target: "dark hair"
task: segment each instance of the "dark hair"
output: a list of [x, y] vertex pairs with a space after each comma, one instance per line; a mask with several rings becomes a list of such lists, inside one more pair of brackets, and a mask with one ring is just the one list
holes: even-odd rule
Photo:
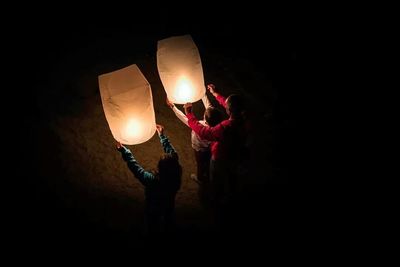
[[241, 116], [242, 112], [244, 111], [245, 105], [243, 97], [239, 95], [233, 94], [229, 96], [226, 101], [227, 109], [232, 114], [235, 116]]
[[177, 154], [170, 154], [166, 153], [161, 156], [159, 161], [158, 164], [158, 171], [160, 182], [162, 185], [176, 191], [179, 190], [181, 184], [182, 168], [180, 164], [178, 159]]
[[222, 120], [222, 113], [217, 109], [213, 107], [210, 107], [206, 109], [204, 114], [205, 120], [209, 126], [213, 127], [220, 123]]

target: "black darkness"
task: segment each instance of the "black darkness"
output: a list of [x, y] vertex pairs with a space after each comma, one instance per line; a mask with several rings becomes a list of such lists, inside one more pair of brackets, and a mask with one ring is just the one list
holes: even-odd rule
[[[244, 87], [251, 85], [255, 98], [260, 102], [260, 95], [268, 95], [265, 103], [253, 109], [258, 126], [268, 133], [264, 141], [269, 150], [259, 155], [271, 169], [255, 173], [263, 183], [243, 194], [239, 210], [224, 227], [230, 231], [189, 228], [182, 224], [182, 230], [173, 241], [180, 249], [191, 248], [212, 250], [222, 248], [246, 249], [259, 242], [266, 245], [283, 246], [286, 242], [304, 234], [302, 229], [306, 210], [298, 200], [303, 197], [300, 191], [308, 181], [307, 176], [301, 171], [304, 159], [300, 158], [301, 136], [299, 129], [301, 113], [301, 91], [298, 81], [298, 54], [299, 28], [294, 15], [287, 13], [279, 16], [267, 8], [245, 7], [224, 8], [202, 7], [189, 15], [171, 8], [159, 8], [155, 11], [148, 8], [124, 8], [116, 12], [113, 8], [103, 14], [88, 10], [64, 9], [60, 5], [55, 13], [47, 12], [43, 15], [21, 16], [21, 25], [9, 30], [11, 37], [9, 58], [13, 65], [9, 78], [19, 87], [10, 94], [18, 103], [18, 116], [9, 123], [18, 131], [21, 142], [10, 137], [8, 144], [15, 153], [12, 162], [15, 176], [22, 185], [15, 193], [18, 204], [13, 212], [17, 213], [16, 247], [30, 249], [85, 251], [89, 249], [98, 251], [121, 250], [132, 252], [131, 248], [152, 247], [140, 234], [142, 229], [133, 230], [128, 233], [94, 222], [74, 206], [68, 206], [43, 176], [43, 165], [37, 166], [42, 157], [49, 157], [48, 153], [60, 153], [57, 147], [52, 147], [55, 136], [47, 135], [50, 121], [54, 120], [60, 107], [51, 104], [51, 96], [44, 102], [41, 97], [51, 91], [50, 85], [54, 83], [54, 69], [63, 69], [62, 62], [71, 55], [78, 55], [77, 72], [83, 75], [92, 64], [105, 65], [104, 69], [112, 70], [115, 64], [134, 64], [130, 59], [154, 57], [157, 40], [176, 35], [191, 34], [201, 52], [206, 83], [217, 81], [224, 85], [224, 79], [232, 79]], [[102, 48], [101, 43], [116, 47], [116, 54]], [[253, 72], [268, 82], [268, 86], [254, 80]], [[47, 166], [55, 173], [61, 170], [52, 162]], [[98, 51], [87, 54], [87, 47], [97, 47]], [[123, 59], [126, 51], [131, 51], [125, 63]], [[248, 74], [242, 66], [244, 61], [249, 67]], [[218, 64], [227, 68], [222, 70], [212, 64]], [[61, 82], [69, 83], [68, 74]], [[123, 45], [129, 42], [129, 49]], [[65, 66], [67, 72], [72, 66]], [[242, 71], [229, 72], [238, 69]]]

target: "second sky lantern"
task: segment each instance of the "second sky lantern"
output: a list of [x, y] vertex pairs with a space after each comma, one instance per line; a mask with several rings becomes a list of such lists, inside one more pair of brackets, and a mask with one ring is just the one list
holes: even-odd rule
[[201, 59], [196, 45], [189, 34], [182, 36], [177, 36], [168, 38], [158, 41], [157, 56], [157, 64], [159, 75], [168, 98], [174, 103], [179, 104], [184, 104], [188, 102], [195, 102], [201, 99], [205, 93], [204, 79]]

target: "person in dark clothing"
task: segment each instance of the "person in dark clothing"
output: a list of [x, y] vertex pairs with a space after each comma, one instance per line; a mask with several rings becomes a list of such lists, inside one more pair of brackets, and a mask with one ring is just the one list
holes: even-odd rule
[[164, 152], [158, 163], [158, 170], [155, 172], [150, 172], [143, 169], [135, 159], [131, 151], [124, 146], [119, 142], [117, 142], [117, 149], [121, 152], [123, 160], [127, 163], [128, 167], [134, 175], [145, 187], [146, 207], [145, 211], [147, 228], [149, 236], [156, 236], [162, 233], [168, 233], [173, 231], [174, 225], [174, 219], [175, 197], [180, 188], [181, 184], [182, 168], [179, 162], [178, 154], [170, 143], [168, 138], [164, 134], [164, 129], [161, 125], [157, 125], [156, 127]]

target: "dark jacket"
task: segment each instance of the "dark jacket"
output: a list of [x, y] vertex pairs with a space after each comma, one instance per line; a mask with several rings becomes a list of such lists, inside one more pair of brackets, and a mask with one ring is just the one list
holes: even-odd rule
[[[125, 162], [126, 161], [129, 168], [138, 180], [145, 186], [146, 206], [146, 211], [154, 215], [167, 215], [172, 212], [173, 212], [175, 204], [175, 196], [180, 187], [181, 181], [181, 177], [168, 177], [164, 183], [160, 182], [160, 178], [158, 173], [155, 173], [144, 170], [135, 159], [131, 151], [125, 147], [121, 147], [120, 151]], [[178, 155], [166, 136], [160, 134], [160, 141], [165, 153], [171, 154], [178, 159]]]

